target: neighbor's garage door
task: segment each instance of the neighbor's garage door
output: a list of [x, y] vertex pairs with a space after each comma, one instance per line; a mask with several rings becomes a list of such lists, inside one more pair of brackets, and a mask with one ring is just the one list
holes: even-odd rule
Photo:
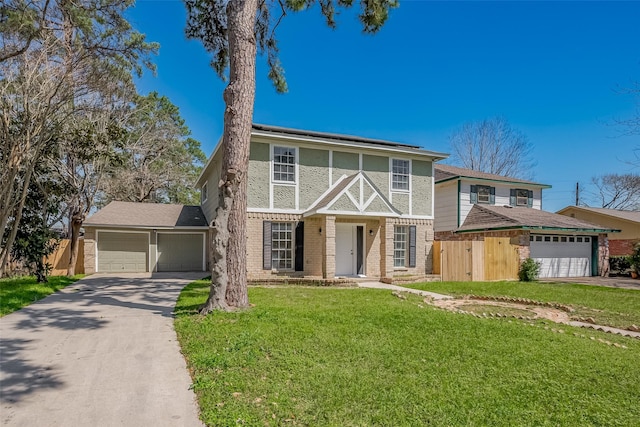
[[204, 247], [204, 241], [203, 234], [192, 234], [158, 233], [157, 241], [158, 259], [157, 267], [158, 271], [203, 271]]
[[98, 258], [98, 272], [144, 272], [148, 271], [147, 262], [148, 262], [149, 236], [147, 233], [127, 233], [105, 232], [98, 232], [97, 242]]
[[578, 277], [591, 276], [592, 236], [563, 236], [541, 235], [532, 235], [530, 244], [530, 257], [541, 263], [540, 278], [557, 277]]

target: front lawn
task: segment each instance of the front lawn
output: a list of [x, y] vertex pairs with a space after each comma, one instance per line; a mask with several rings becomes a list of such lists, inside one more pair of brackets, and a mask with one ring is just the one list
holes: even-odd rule
[[0, 279], [0, 317], [15, 311], [45, 297], [50, 294], [55, 292], [84, 277], [84, 275], [77, 275], [72, 277], [58, 276], [52, 276], [48, 278], [48, 283], [37, 283], [35, 276], [25, 276], [13, 278], [6, 278]]
[[585, 318], [593, 318], [596, 324], [624, 328], [634, 325], [640, 326], [640, 291], [636, 290], [576, 284], [561, 283], [520, 282], [509, 281], [505, 282], [431, 282], [404, 286], [408, 287], [456, 296], [473, 294], [478, 295], [518, 297], [531, 299], [546, 302], [556, 302], [572, 306], [576, 311], [570, 315]]
[[[483, 319], [433, 308], [414, 295], [402, 300], [385, 290], [287, 287], [273, 288], [250, 288], [249, 297], [255, 307], [239, 313], [215, 313], [203, 318], [194, 311], [207, 298], [208, 281], [198, 281], [184, 289], [177, 305], [176, 331], [192, 375], [204, 422], [209, 426], [254, 425], [308, 425], [312, 426], [521, 425], [640, 425], [640, 366], [637, 362], [640, 351], [640, 341], [562, 326], [563, 333], [504, 319]], [[609, 340], [624, 347], [605, 345], [597, 338]]]

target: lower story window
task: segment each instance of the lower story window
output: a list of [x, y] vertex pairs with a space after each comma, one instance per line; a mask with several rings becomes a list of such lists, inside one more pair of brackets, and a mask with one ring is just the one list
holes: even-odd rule
[[272, 269], [293, 269], [293, 246], [292, 223], [278, 223], [274, 222], [272, 225]]
[[407, 245], [407, 226], [394, 226], [394, 267], [405, 267], [406, 263]]

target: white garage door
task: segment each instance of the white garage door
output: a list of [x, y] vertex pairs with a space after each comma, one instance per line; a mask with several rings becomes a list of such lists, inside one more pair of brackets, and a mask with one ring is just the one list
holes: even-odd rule
[[530, 257], [541, 263], [540, 278], [559, 277], [578, 277], [591, 276], [592, 237], [590, 236], [564, 236], [542, 235], [532, 235], [530, 245]]
[[146, 233], [129, 233], [103, 232], [99, 231], [97, 237], [97, 272], [144, 272], [148, 271], [148, 261], [149, 235]]
[[184, 233], [158, 233], [157, 240], [158, 259], [157, 268], [158, 271], [204, 271], [204, 239], [202, 233], [194, 233], [190, 234]]

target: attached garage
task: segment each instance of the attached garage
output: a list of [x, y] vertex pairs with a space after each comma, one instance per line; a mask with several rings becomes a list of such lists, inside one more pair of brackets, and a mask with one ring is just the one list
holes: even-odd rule
[[166, 271], [205, 271], [205, 266], [204, 250], [205, 238], [203, 233], [158, 233], [157, 238], [157, 271], [161, 272]]
[[592, 275], [592, 264], [593, 248], [594, 242], [597, 246], [597, 236], [536, 235], [532, 234], [530, 238], [530, 257], [541, 263], [540, 278], [561, 277], [583, 277]]
[[141, 232], [116, 232], [98, 231], [97, 236], [97, 272], [113, 273], [116, 272], [148, 272], [149, 248], [149, 233]]

